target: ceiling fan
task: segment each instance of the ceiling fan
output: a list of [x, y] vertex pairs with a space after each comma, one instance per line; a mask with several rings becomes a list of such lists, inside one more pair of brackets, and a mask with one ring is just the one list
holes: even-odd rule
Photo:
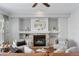
[[[49, 7], [51, 6], [47, 3], [41, 3], [47, 7]], [[35, 6], [39, 3], [34, 3], [32, 7], [37, 7]]]

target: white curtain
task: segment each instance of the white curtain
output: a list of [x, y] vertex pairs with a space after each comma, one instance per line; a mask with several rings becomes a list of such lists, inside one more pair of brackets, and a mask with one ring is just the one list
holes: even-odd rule
[[2, 15], [0, 15], [0, 43], [1, 45], [4, 41], [4, 19]]

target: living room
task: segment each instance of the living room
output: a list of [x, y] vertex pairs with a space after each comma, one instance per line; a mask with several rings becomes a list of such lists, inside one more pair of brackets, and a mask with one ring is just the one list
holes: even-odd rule
[[69, 55], [79, 55], [78, 53], [79, 51], [79, 42], [77, 41], [79, 41], [78, 37], [79, 39], [78, 33], [79, 35], [79, 27], [78, 29], [79, 23], [78, 24], [79, 14], [79, 3], [0, 3], [0, 55], [5, 56], [3, 55], [12, 56], [51, 56], [64, 55], [68, 56]]

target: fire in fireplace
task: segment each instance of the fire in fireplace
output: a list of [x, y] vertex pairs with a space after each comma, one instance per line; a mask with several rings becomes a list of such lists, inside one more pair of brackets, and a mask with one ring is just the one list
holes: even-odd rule
[[34, 35], [33, 37], [34, 41], [33, 39], [34, 45], [35, 46], [46, 46], [46, 36], [44, 35]]

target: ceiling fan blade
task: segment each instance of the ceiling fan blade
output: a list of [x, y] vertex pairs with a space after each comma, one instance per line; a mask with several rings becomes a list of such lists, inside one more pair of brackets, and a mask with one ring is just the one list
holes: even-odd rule
[[38, 3], [34, 3], [32, 7], [35, 7], [37, 4]]
[[51, 6], [47, 3], [43, 3], [46, 7], [50, 7]]

